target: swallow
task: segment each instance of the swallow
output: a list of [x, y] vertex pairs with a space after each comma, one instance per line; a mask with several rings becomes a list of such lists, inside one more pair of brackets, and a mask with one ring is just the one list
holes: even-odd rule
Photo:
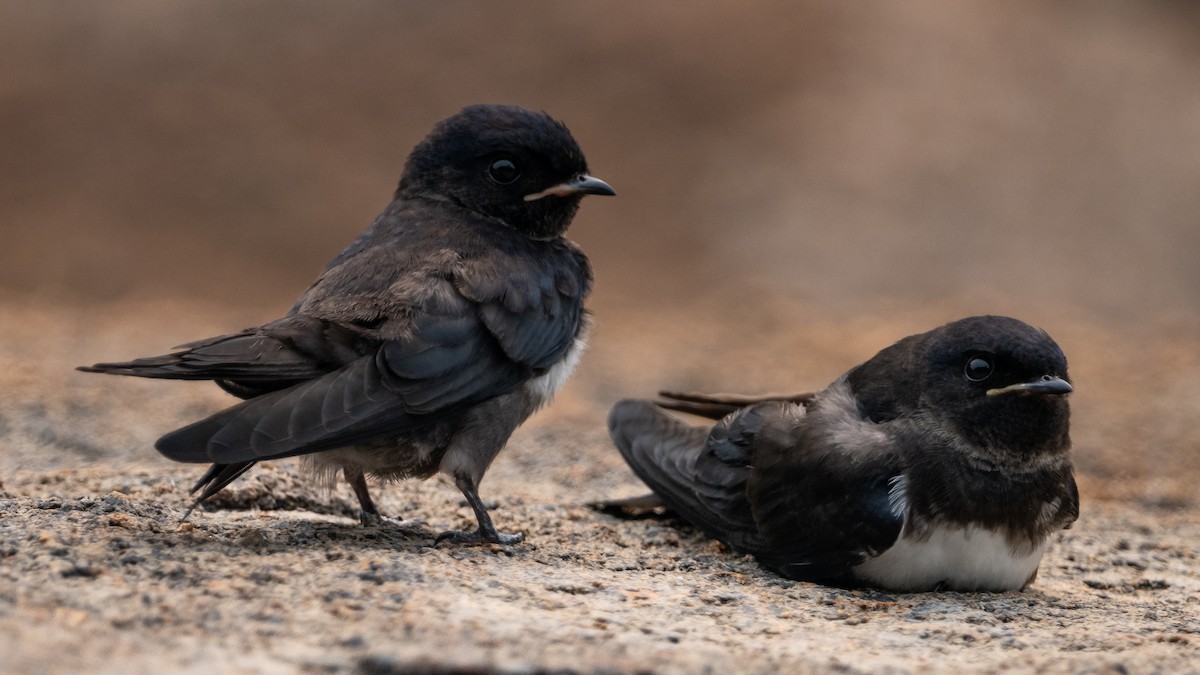
[[[896, 591], [1005, 591], [1022, 589], [1032, 582], [1053, 534], [1077, 520], [1079, 503], [1070, 455], [1067, 359], [1050, 335], [1013, 318], [979, 315], [903, 339], [841, 376], [823, 391], [786, 397], [740, 397], [662, 392], [659, 403], [629, 399], [616, 404], [607, 421], [613, 440], [634, 473], [654, 491], [653, 497], [602, 503], [610, 513], [661, 505], [714, 538], [756, 557], [761, 566], [786, 578], [849, 587], [864, 586]], [[690, 425], [664, 413], [662, 407], [718, 420], [712, 427]]]
[[364, 525], [383, 520], [368, 491], [367, 477], [379, 482], [447, 474], [466, 497], [479, 525], [475, 531], [441, 533], [436, 541], [515, 543], [524, 535], [498, 533], [477, 491], [481, 479], [514, 430], [563, 386], [585, 348], [590, 318], [583, 304], [594, 280], [586, 255], [564, 235], [585, 195], [615, 195], [609, 184], [590, 175], [583, 152], [565, 125], [546, 114], [508, 105], [474, 105], [441, 122], [410, 153], [393, 199], [368, 229], [327, 265], [284, 317], [261, 326], [186, 344], [166, 355], [79, 368], [83, 371], [151, 378], [211, 381], [244, 401], [161, 437], [154, 447], [171, 460], [212, 464], [191, 491], [200, 493], [191, 507], [207, 500], [260, 461], [302, 456], [305, 468], [331, 482], [341, 473], [356, 493]]

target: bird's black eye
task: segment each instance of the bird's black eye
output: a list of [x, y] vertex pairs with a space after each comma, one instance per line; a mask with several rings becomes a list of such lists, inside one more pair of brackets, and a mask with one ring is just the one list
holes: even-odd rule
[[987, 379], [992, 373], [994, 369], [993, 365], [990, 360], [977, 356], [970, 359], [967, 363], [964, 369], [964, 375], [968, 381], [977, 382]]
[[514, 162], [509, 159], [498, 159], [492, 163], [489, 169], [489, 176], [496, 183], [504, 185], [511, 184], [519, 178], [520, 172]]

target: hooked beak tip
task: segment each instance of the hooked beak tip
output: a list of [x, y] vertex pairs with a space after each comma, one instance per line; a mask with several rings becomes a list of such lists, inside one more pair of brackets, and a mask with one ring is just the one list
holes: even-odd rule
[[1013, 393], [1024, 394], [1064, 395], [1072, 392], [1073, 388], [1071, 384], [1060, 377], [1052, 375], [1045, 375], [1038, 379], [1028, 382], [1019, 383], [987, 390], [986, 394], [990, 397]]
[[616, 191], [604, 181], [586, 174], [582, 174], [573, 179], [550, 187], [544, 190], [524, 196], [524, 201], [529, 202], [551, 196], [566, 196], [587, 194], [607, 196], [616, 196]]

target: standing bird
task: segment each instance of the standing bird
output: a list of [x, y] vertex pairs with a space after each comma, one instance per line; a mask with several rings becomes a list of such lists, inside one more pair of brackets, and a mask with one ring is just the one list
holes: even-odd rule
[[[964, 319], [900, 341], [848, 372], [820, 393], [775, 399], [664, 393], [659, 406], [721, 420], [711, 428], [683, 424], [646, 401], [622, 401], [608, 417], [611, 435], [627, 462], [665, 506], [710, 535], [751, 554], [766, 568], [790, 579], [911, 591], [943, 589], [997, 591], [1022, 589], [1033, 580], [1051, 534], [1070, 525], [1078, 517], [1078, 498], [1070, 456], [1067, 362], [1061, 350], [1046, 333], [1010, 317], [984, 316]], [[613, 501], [605, 509], [619, 511], [627, 502]]]
[[516, 543], [524, 536], [498, 533], [477, 491], [480, 480], [513, 431], [562, 386], [583, 352], [590, 318], [582, 305], [593, 281], [587, 257], [563, 236], [585, 194], [614, 195], [610, 185], [589, 175], [584, 155], [566, 127], [547, 115], [513, 106], [475, 105], [441, 122], [410, 154], [393, 201], [363, 234], [331, 261], [284, 318], [237, 333], [189, 343], [168, 355], [79, 368], [84, 371], [154, 378], [211, 380], [245, 401], [159, 438], [155, 447], [171, 460], [213, 464], [191, 491], [201, 491], [193, 506], [211, 497], [259, 461], [302, 455], [308, 468], [331, 479], [341, 471], [359, 499], [363, 524], [381, 521], [367, 488], [366, 475], [385, 480], [428, 477], [440, 471], [452, 477], [476, 514], [477, 531], [442, 533], [437, 541]]

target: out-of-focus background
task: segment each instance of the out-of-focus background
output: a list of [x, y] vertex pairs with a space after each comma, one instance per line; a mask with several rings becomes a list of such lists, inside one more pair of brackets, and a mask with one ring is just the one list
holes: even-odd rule
[[[0, 13], [0, 293], [5, 309], [1, 331], [15, 371], [45, 383], [39, 369], [142, 354], [278, 317], [328, 259], [355, 237], [387, 202], [408, 151], [436, 121], [473, 102], [510, 102], [547, 110], [570, 124], [597, 174], [618, 188], [617, 199], [588, 199], [570, 234], [594, 260], [599, 329], [592, 354], [558, 414], [595, 419], [616, 397], [648, 394], [657, 386], [760, 390], [816, 388], [895, 339], [969, 313], [1008, 313], [1045, 327], [1064, 344], [1078, 380], [1076, 436], [1081, 467], [1097, 476], [1169, 474], [1196, 467], [1200, 302], [1200, 7], [1186, 2], [992, 3], [749, 2], [687, 7], [658, 3], [126, 2], [6, 3]], [[70, 374], [60, 388], [134, 386]], [[23, 389], [6, 397], [30, 405]]]

